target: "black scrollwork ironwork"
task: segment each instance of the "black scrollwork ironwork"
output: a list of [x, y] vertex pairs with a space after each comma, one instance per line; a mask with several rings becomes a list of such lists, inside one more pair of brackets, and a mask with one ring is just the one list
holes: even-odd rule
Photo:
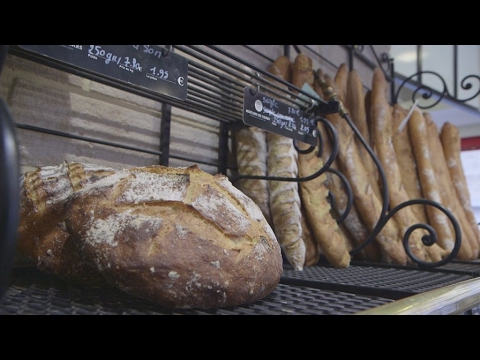
[[[440, 103], [442, 100], [447, 99], [454, 100], [458, 102], [466, 102], [475, 98], [480, 94], [480, 85], [477, 92], [467, 98], [463, 99], [457, 98], [448, 91], [448, 88], [446, 83], [442, 76], [435, 72], [431, 71], [421, 71], [410, 76], [403, 81], [398, 88], [394, 98], [397, 103], [401, 91], [402, 91], [406, 84], [414, 84], [418, 87], [412, 92], [411, 100], [414, 102], [422, 98], [427, 101], [432, 98], [435, 93], [439, 97], [431, 103], [424, 103], [418, 102], [417, 106], [422, 109], [429, 109]], [[416, 77], [424, 76], [422, 75], [433, 75], [440, 81], [443, 87], [440, 91], [432, 89], [433, 88], [424, 84], [425, 83], [420, 84], [412, 80]], [[471, 90], [473, 86], [470, 80], [475, 79], [480, 83], [480, 77], [476, 75], [469, 75], [460, 80], [460, 85], [463, 90]]]
[[[316, 122], [320, 121], [324, 124], [330, 133], [332, 141], [332, 152], [327, 160], [319, 170], [310, 175], [303, 177], [283, 177], [256, 175], [252, 175], [240, 174], [234, 177], [230, 178], [230, 182], [234, 183], [242, 179], [257, 179], [262, 180], [285, 181], [303, 182], [311, 180], [321, 175], [330, 167], [338, 153], [338, 138], [336, 130], [330, 122], [320, 116], [316, 116], [311, 120]], [[317, 131], [317, 142], [319, 149], [316, 156], [321, 157], [324, 139], [319, 131]], [[316, 148], [312, 146], [304, 150], [300, 150], [296, 141], [293, 141], [293, 144], [298, 153], [305, 154], [311, 152]]]
[[[368, 238], [361, 244], [349, 252], [352, 256], [358, 253], [375, 239], [388, 221], [400, 210], [407, 206], [418, 204], [433, 206], [445, 213], [452, 224], [455, 232], [455, 244], [449, 255], [439, 261], [433, 262], [427, 262], [419, 259], [411, 252], [409, 244], [409, 238], [413, 231], [420, 228], [426, 230], [429, 234], [423, 236], [422, 241], [425, 246], [431, 246], [437, 242], [437, 235], [435, 229], [428, 224], [412, 224], [406, 231], [403, 238], [403, 245], [407, 254], [413, 262], [422, 268], [433, 267], [437, 267], [447, 263], [456, 257], [461, 245], [461, 232], [457, 221], [450, 211], [440, 204], [431, 200], [425, 199], [415, 199], [404, 202], [389, 210], [389, 194], [388, 185], [383, 167], [374, 152], [364, 139], [360, 132], [356, 127], [338, 96], [328, 84], [316, 75], [315, 79], [321, 87], [327, 99], [339, 101], [340, 105], [340, 109], [339, 113], [348, 124], [372, 158], [376, 165], [379, 172], [379, 178], [381, 182], [382, 196], [382, 209], [377, 222], [374, 228], [370, 233]], [[347, 216], [347, 212], [342, 215]]]

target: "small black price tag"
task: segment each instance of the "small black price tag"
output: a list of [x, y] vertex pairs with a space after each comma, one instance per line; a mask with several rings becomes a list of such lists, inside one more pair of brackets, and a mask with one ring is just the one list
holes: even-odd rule
[[255, 90], [247, 86], [244, 90], [244, 97], [243, 122], [248, 125], [257, 127], [271, 132], [280, 135], [309, 144], [313, 146], [317, 146], [317, 122], [312, 114], [308, 114], [304, 111], [281, 102], [265, 94]]
[[82, 68], [97, 74], [103, 75], [111, 78], [181, 100], [185, 100], [187, 96], [188, 62], [185, 58], [157, 45], [17, 45], [22, 49], [34, 52], [50, 58]]

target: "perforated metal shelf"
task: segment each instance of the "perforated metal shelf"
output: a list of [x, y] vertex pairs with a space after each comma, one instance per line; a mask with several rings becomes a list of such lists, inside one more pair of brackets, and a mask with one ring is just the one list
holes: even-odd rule
[[395, 300], [456, 283], [475, 277], [475, 275], [470, 275], [463, 272], [437, 271], [420, 270], [412, 267], [379, 266], [362, 264], [364, 265], [351, 265], [347, 268], [343, 269], [334, 268], [330, 266], [314, 266], [305, 268], [301, 271], [295, 271], [286, 265], [281, 282], [287, 284], [356, 293], [357, 294], [381, 296]]
[[387, 303], [393, 300], [376, 296], [367, 296], [337, 291], [324, 290], [302, 286], [293, 286], [285, 284], [279, 284], [274, 291], [265, 298], [247, 305], [209, 310], [199, 309], [167, 309], [134, 297], [115, 289], [96, 289], [73, 286], [53, 276], [42, 273], [35, 268], [25, 268], [15, 269], [11, 281], [11, 285], [0, 303], [0, 314], [5, 315], [172, 315], [282, 315], [344, 315], [351, 314]]

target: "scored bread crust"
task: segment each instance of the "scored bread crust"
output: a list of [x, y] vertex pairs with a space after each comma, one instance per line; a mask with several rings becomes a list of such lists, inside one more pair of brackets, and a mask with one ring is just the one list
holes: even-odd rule
[[[247, 127], [236, 130], [233, 132], [236, 145], [236, 155], [238, 171], [242, 175], [267, 176], [267, 136], [265, 130], [255, 127]], [[259, 179], [240, 179], [236, 185], [242, 191], [254, 201], [259, 207], [267, 220], [271, 225], [271, 216], [268, 185], [267, 180]]]
[[[362, 219], [370, 232], [373, 231], [380, 217], [382, 209], [382, 204], [374, 189], [379, 184], [371, 183], [365, 167], [356, 148], [356, 144], [353, 131], [338, 112], [324, 116], [337, 129], [339, 140], [338, 158], [342, 170], [348, 179], [352, 189], [355, 205]], [[407, 258], [406, 253], [399, 235], [399, 229], [395, 219], [390, 218], [378, 233], [375, 239], [385, 254], [385, 261], [391, 261], [397, 264], [407, 264]], [[324, 74], [319, 73], [319, 78], [323, 78], [322, 82], [325, 87], [323, 94], [328, 98], [330, 93], [336, 93], [336, 84], [333, 79]]]
[[461, 143], [460, 132], [456, 126], [449, 122], [445, 122], [442, 126], [440, 133], [440, 137], [446, 161], [456, 195], [465, 213], [466, 220], [468, 221], [478, 244], [480, 245], [480, 231], [471, 204], [470, 194], [463, 168], [462, 161], [460, 156], [461, 150]]
[[[393, 123], [392, 129], [393, 145], [398, 164], [402, 178], [402, 183], [409, 199], [422, 199], [423, 195], [417, 171], [417, 167], [408, 129], [404, 122], [408, 113], [399, 103], [393, 105], [392, 111]], [[436, 246], [426, 246], [426, 250], [428, 255], [429, 260], [437, 262], [446, 256], [450, 253], [436, 244]], [[422, 203], [409, 206], [414, 214], [419, 223], [428, 224], [428, 219], [425, 207]]]
[[21, 175], [20, 180], [20, 218], [17, 235], [17, 250], [19, 254], [32, 260], [40, 270], [53, 274], [60, 274], [62, 278], [89, 284], [93, 286], [103, 286], [107, 285], [104, 278], [93, 268], [83, 262], [82, 257], [71, 251], [72, 244], [70, 236], [65, 227], [65, 213], [64, 204], [67, 198], [76, 192], [115, 172], [113, 168], [90, 164], [65, 161], [59, 165], [38, 167]]
[[439, 183], [439, 190], [443, 205], [449, 210], [456, 219], [460, 228], [462, 235], [462, 247], [468, 243], [471, 250], [471, 259], [478, 258], [479, 247], [472, 229], [466, 219], [464, 211], [459, 201], [451, 180], [442, 145], [439, 132], [437, 127], [429, 113], [423, 113], [426, 122], [428, 138], [428, 143], [432, 159], [432, 164], [435, 175]]
[[258, 207], [252, 200], [231, 184], [225, 176], [218, 174], [214, 176], [200, 170], [196, 165], [184, 168], [171, 168], [159, 165], [141, 168], [135, 168], [119, 171], [69, 196], [66, 205], [66, 227], [74, 242], [76, 250], [111, 283], [124, 292], [146, 299], [162, 306], [183, 308], [188, 307], [210, 308], [242, 304], [258, 300], [269, 294], [277, 285], [283, 270], [281, 251], [274, 233]]
[[[352, 248], [359, 246], [365, 242], [369, 235], [369, 232], [359, 215], [354, 203], [341, 225], [344, 226], [347, 233], [347, 238], [351, 243]], [[348, 194], [342, 180], [336, 175], [331, 172], [327, 172], [325, 184], [335, 199], [332, 205], [335, 214], [338, 218], [346, 211], [348, 203]], [[365, 260], [377, 262], [381, 262], [381, 252], [377, 242], [373, 241], [361, 250], [357, 256]], [[332, 154], [331, 140], [323, 123], [319, 122], [317, 126], [323, 140], [323, 147], [322, 158], [325, 164]], [[330, 168], [339, 171], [340, 168], [337, 157], [331, 163]], [[320, 87], [316, 81], [313, 88], [320, 96], [324, 96]], [[321, 70], [316, 70], [319, 77], [323, 76]]]
[[[303, 239], [301, 204], [299, 192], [299, 187], [297, 181], [285, 181], [269, 180], [268, 182], [270, 197], [270, 206], [273, 228], [278, 240], [287, 260], [295, 270], [303, 270], [306, 256], [306, 246]], [[297, 178], [298, 174], [297, 156], [297, 152], [294, 147], [293, 140], [285, 136], [271, 132], [267, 132], [267, 173], [269, 177], [276, 177]], [[271, 65], [268, 72], [287, 82], [291, 82], [291, 66], [287, 66], [288, 63], [283, 55]]]
[[[439, 204], [442, 204], [438, 181], [432, 164], [433, 158], [428, 142], [428, 134], [426, 121], [420, 109], [414, 108], [407, 124], [415, 159], [418, 169], [418, 174], [424, 198], [435, 202]], [[429, 223], [434, 229], [437, 235], [437, 243], [444, 249], [449, 252], [453, 250], [455, 243], [455, 235], [453, 231], [453, 227], [446, 215], [440, 210], [433, 206], [425, 205]], [[472, 251], [469, 243], [463, 243], [456, 258], [463, 259], [471, 259], [472, 255]]]
[[[341, 232], [337, 223], [331, 214], [331, 206], [328, 200], [328, 189], [325, 184], [326, 178], [325, 172], [313, 179], [300, 182], [300, 194], [307, 218], [317, 243], [322, 253], [333, 267], [344, 268], [349, 267], [351, 258], [349, 252], [347, 240]], [[323, 166], [323, 160], [318, 155], [318, 145], [313, 152], [299, 155], [298, 163], [299, 167], [299, 177], [306, 177], [320, 170]]]
[[[375, 145], [376, 153], [383, 168], [388, 186], [388, 195], [391, 208], [397, 207], [410, 199], [403, 185], [403, 180], [393, 144], [393, 129], [392, 110], [386, 98], [387, 83], [382, 70], [379, 68], [375, 68], [373, 76], [373, 80], [371, 100], [372, 138]], [[411, 233], [408, 244], [412, 253], [418, 260], [425, 261], [430, 257], [422, 241], [423, 236], [427, 232], [418, 230]], [[397, 211], [393, 215], [404, 235], [411, 226], [421, 222], [409, 205]], [[434, 257], [438, 260], [440, 252], [438, 245], [434, 244], [432, 246], [438, 254]]]

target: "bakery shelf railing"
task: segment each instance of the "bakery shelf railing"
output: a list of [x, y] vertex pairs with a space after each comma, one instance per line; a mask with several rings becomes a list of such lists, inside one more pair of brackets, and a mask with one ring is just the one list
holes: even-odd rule
[[[422, 237], [423, 244], [427, 246], [431, 246], [437, 242], [437, 235], [435, 229], [428, 224], [412, 224], [406, 231], [403, 238], [403, 245], [408, 256], [420, 267], [425, 268], [442, 266], [456, 258], [461, 245], [461, 232], [457, 221], [450, 211], [441, 204], [428, 199], [414, 199], [403, 203], [389, 209], [389, 193], [388, 186], [384, 170], [376, 155], [367, 143], [350, 118], [348, 113], [339, 98], [327, 84], [316, 76], [316, 80], [322, 88], [327, 100], [339, 103], [339, 113], [352, 129], [376, 164], [379, 174], [382, 192], [382, 209], [376, 224], [365, 241], [349, 252], [353, 255], [358, 253], [374, 240], [385, 225], [397, 212], [406, 207], [421, 204], [434, 207], [441, 211], [446, 215], [453, 226], [455, 234], [455, 240], [454, 245], [449, 254], [439, 261], [430, 262], [419, 259], [413, 254], [409, 245], [410, 234], [415, 230], [420, 228], [426, 230], [428, 234]], [[238, 175], [233, 181], [243, 178], [285, 181], [307, 181], [325, 172], [330, 170], [329, 167], [336, 156], [338, 151], [338, 146], [336, 132], [335, 128], [331, 127], [330, 123], [326, 120], [321, 122], [330, 127], [330, 134], [335, 136], [332, 137], [333, 150], [331, 156], [321, 169], [310, 177], [298, 178], [282, 178], [266, 176]], [[342, 215], [337, 219], [337, 223], [343, 222], [351, 209], [353, 196], [347, 179], [342, 176], [341, 180], [344, 183], [348, 198], [348, 205]], [[298, 46], [292, 45], [298, 53], [302, 52]], [[376, 64], [369, 64], [373, 67]], [[300, 151], [299, 156], [303, 156]], [[339, 175], [338, 171], [334, 174]]]
[[[243, 89], [250, 86], [254, 91], [259, 88], [271, 95], [307, 112], [311, 112], [317, 121], [322, 121], [322, 115], [338, 109], [338, 100], [323, 101], [300, 89], [293, 89], [290, 83], [287, 88], [278, 85], [281, 80], [274, 78], [267, 72], [216, 46], [205, 45], [201, 46], [174, 45], [167, 49], [188, 58], [188, 92], [186, 100], [180, 100], [93, 72], [25, 50], [17, 46], [9, 46], [8, 51], [12, 54], [108, 85], [158, 101], [162, 103], [162, 126], [160, 151], [155, 153], [159, 156], [160, 163], [168, 165], [168, 159], [175, 156], [169, 152], [169, 141], [170, 107], [176, 107], [220, 121], [219, 148], [219, 159], [218, 168], [220, 173], [227, 173], [227, 159], [224, 155], [226, 151], [229, 130], [239, 126], [244, 126], [242, 123]], [[376, 227], [376, 232], [386, 223], [397, 209], [392, 209], [388, 212], [383, 213]], [[429, 203], [419, 200], [406, 203], [401, 206], [408, 206], [414, 203]], [[350, 46], [352, 56], [358, 56], [358, 50]], [[128, 144], [117, 144], [113, 143], [105, 145], [118, 146], [128, 146]], [[433, 270], [427, 266], [423, 267], [420, 262], [420, 267], [429, 271]], [[336, 172], [326, 166], [321, 170]], [[356, 134], [362, 139], [355, 127], [351, 124]], [[48, 129], [30, 129], [36, 131], [48, 131]], [[85, 138], [84, 141], [96, 141], [96, 139]], [[59, 136], [69, 136], [69, 134], [58, 133]], [[456, 225], [456, 220], [452, 216], [451, 221]], [[365, 244], [374, 239], [372, 235]], [[197, 161], [193, 156], [188, 161]], [[341, 216], [337, 221], [342, 221], [345, 216]], [[336, 133], [332, 130], [332, 137], [336, 137]], [[346, 115], [344, 120], [351, 123]], [[408, 233], [404, 240], [406, 246]], [[337, 172], [338, 176], [343, 177], [341, 173]], [[296, 180], [285, 179], [289, 181], [300, 181]], [[385, 196], [384, 202], [389, 197]], [[348, 193], [348, 183], [346, 187]]]
[[[41, 48], [30, 48], [23, 46], [13, 45], [8, 48], [11, 53], [55, 68], [158, 101], [162, 103], [162, 117], [160, 151], [145, 150], [125, 144], [111, 143], [96, 139], [34, 127], [29, 125], [17, 124], [20, 128], [37, 131], [138, 151], [145, 151], [158, 155], [162, 165], [168, 165], [169, 158], [176, 156], [170, 153], [170, 107], [173, 106], [211, 118], [220, 122], [218, 171], [226, 174], [228, 167], [227, 151], [229, 131], [238, 127], [247, 126], [243, 122], [244, 88], [250, 87], [254, 91], [260, 89], [268, 95], [293, 107], [299, 108], [310, 115], [313, 123], [323, 115], [339, 111], [338, 99], [334, 97], [326, 101], [275, 77], [263, 69], [216, 45], [170, 45], [162, 49], [164, 57], [172, 52], [188, 60], [188, 74], [184, 74], [188, 81], [188, 90], [185, 100], [157, 91], [145, 86], [94, 70], [51, 55], [48, 45]], [[383, 187], [383, 209], [377, 224], [371, 235], [363, 244], [352, 250], [352, 254], [359, 252], [370, 243], [393, 214], [405, 206], [421, 203], [434, 206], [445, 212], [458, 231], [458, 225], [447, 209], [440, 205], [424, 199], [414, 200], [388, 211], [388, 191], [384, 173], [381, 165], [373, 152], [366, 143], [346, 114], [342, 114], [373, 158], [379, 170]], [[415, 228], [422, 227], [431, 234], [423, 239], [425, 244], [433, 244], [436, 238], [435, 231], [426, 224], [416, 224], [405, 234], [404, 245], [408, 254], [419, 266], [439, 266], [455, 257], [461, 240], [457, 231], [455, 246], [451, 254], [441, 261], [433, 263], [425, 263], [414, 258], [409, 249], [408, 237]], [[378, 64], [369, 62], [362, 55], [359, 46], [345, 45], [350, 55], [350, 66], [354, 66], [352, 58], [357, 57], [371, 67], [380, 66], [386, 61], [385, 56], [376, 56]], [[329, 166], [334, 157], [333, 155], [322, 169], [308, 177], [295, 179], [262, 177], [269, 180], [306, 181], [326, 171], [330, 171]], [[350, 205], [337, 221], [344, 221], [352, 202], [352, 195], [347, 184]], [[140, 46], [134, 46], [127, 51], [133, 51], [133, 55], [139, 56]], [[78, 49], [85, 53], [96, 47], [91, 45]], [[290, 46], [286, 44], [284, 52], [289, 52]], [[292, 45], [297, 52], [301, 51], [297, 45]], [[243, 174], [239, 174], [234, 180], [241, 178]], [[204, 163], [191, 158], [187, 160]], [[112, 53], [118, 49], [113, 46]], [[54, 45], [57, 49], [62, 46]], [[106, 49], [108, 45], [101, 45]]]

